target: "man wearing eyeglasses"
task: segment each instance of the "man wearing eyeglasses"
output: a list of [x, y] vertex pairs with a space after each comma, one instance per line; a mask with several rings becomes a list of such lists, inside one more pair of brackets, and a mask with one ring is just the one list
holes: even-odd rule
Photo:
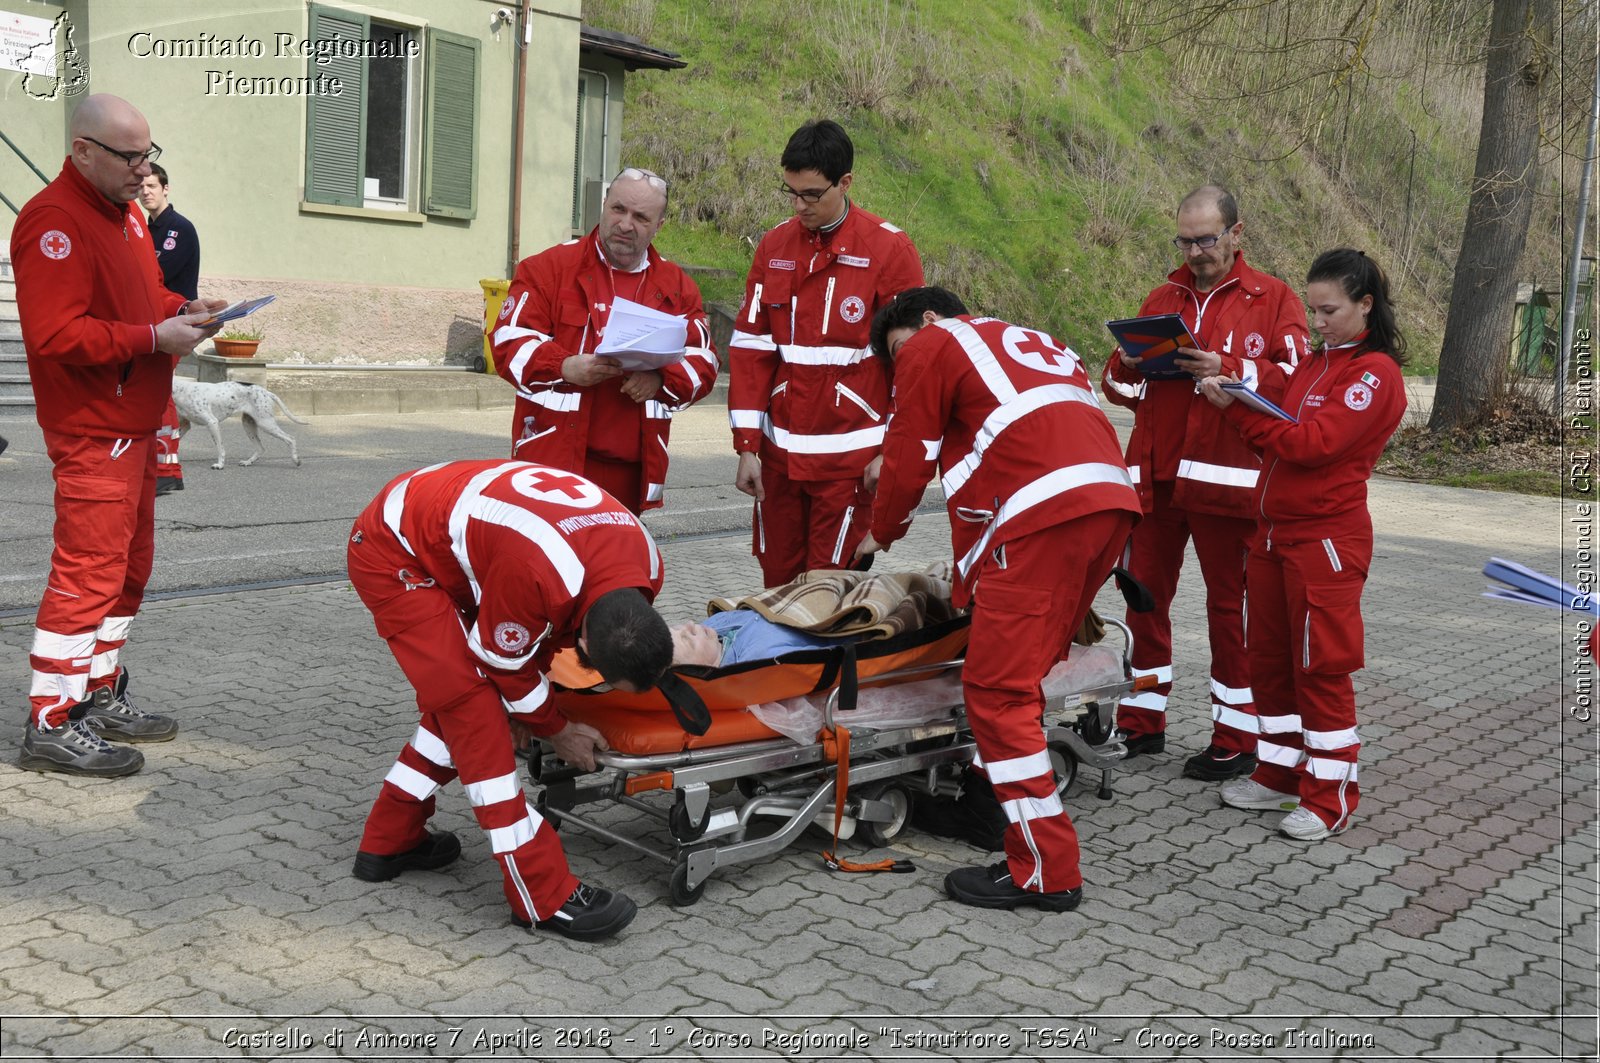
[[[667, 447], [672, 415], [709, 394], [720, 370], [698, 288], [681, 268], [659, 255], [651, 241], [664, 222], [669, 198], [666, 180], [647, 170], [632, 167], [622, 170], [608, 187], [598, 225], [585, 238], [553, 247], [520, 262], [491, 334], [497, 372], [516, 388], [511, 456], [583, 474], [637, 514], [661, 506], [668, 465]], [[656, 370], [627, 371], [615, 357], [595, 354], [604, 337], [614, 303], [621, 298], [687, 320], [687, 339], [680, 359]]]
[[[1156, 689], [1123, 698], [1117, 716], [1130, 756], [1163, 752], [1172, 673], [1170, 612], [1187, 541], [1192, 537], [1206, 587], [1213, 729], [1206, 749], [1186, 760], [1184, 776], [1218, 781], [1249, 774], [1255, 767], [1258, 724], [1244, 642], [1244, 578], [1247, 544], [1256, 531], [1252, 492], [1261, 469], [1260, 460], [1187, 379], [1145, 379], [1134, 360], [1119, 349], [1106, 363], [1101, 387], [1108, 400], [1135, 410], [1135, 423], [1126, 454], [1146, 514], [1131, 535], [1126, 566], [1151, 591], [1156, 607], [1148, 613], [1127, 612], [1127, 622], [1134, 635], [1133, 666], [1138, 674], [1158, 677]], [[1201, 347], [1182, 349], [1177, 364], [1198, 379], [1209, 375], [1237, 373], [1246, 361], [1266, 358], [1292, 367], [1309, 348], [1305, 305], [1286, 283], [1247, 265], [1239, 249], [1243, 227], [1234, 197], [1220, 186], [1206, 185], [1190, 193], [1178, 206], [1175, 244], [1185, 261], [1145, 299], [1138, 315], [1179, 314]]]
[[198, 327], [206, 312], [224, 307], [225, 301], [193, 299], [166, 290], [140, 210], [132, 204], [160, 149], [152, 143], [147, 121], [132, 105], [112, 95], [87, 97], [71, 117], [71, 148], [60, 175], [23, 207], [10, 238], [23, 336], [39, 421], [56, 480], [54, 550], [31, 649], [30, 707], [20, 767], [99, 777], [133, 774], [143, 766], [143, 754], [121, 743], [160, 742], [176, 736], [176, 721], [138, 709], [128, 692], [128, 672], [118, 662], [152, 567], [156, 432], [169, 399], [174, 362], [212, 332]]
[[736, 488], [754, 498], [753, 547], [767, 587], [786, 584], [806, 570], [848, 568], [867, 529], [888, 412], [889, 380], [886, 366], [870, 356], [870, 328], [875, 313], [899, 292], [925, 283], [917, 249], [901, 230], [850, 202], [854, 145], [837, 122], [807, 122], [791, 136], [782, 156], [781, 196], [792, 208], [794, 216], [768, 232], [757, 247], [731, 345], [729, 414], [738, 460]]

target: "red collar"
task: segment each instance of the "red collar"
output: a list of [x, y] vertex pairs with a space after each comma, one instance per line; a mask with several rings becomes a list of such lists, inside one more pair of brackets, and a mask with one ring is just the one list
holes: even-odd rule
[[89, 183], [68, 157], [63, 164], [62, 175], [66, 185], [80, 199], [110, 219], [120, 223], [126, 218], [127, 204], [115, 204]]

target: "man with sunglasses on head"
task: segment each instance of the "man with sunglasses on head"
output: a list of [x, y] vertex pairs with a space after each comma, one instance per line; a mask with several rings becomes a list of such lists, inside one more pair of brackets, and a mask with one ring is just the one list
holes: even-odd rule
[[[661, 506], [668, 464], [667, 446], [672, 415], [704, 397], [714, 385], [719, 368], [699, 290], [684, 271], [658, 254], [651, 241], [666, 219], [668, 182], [648, 170], [631, 167], [622, 170], [607, 188], [598, 226], [583, 238], [552, 247], [520, 262], [497, 320], [490, 328], [496, 371], [516, 388], [511, 456], [584, 474], [636, 514]], [[687, 336], [681, 359], [659, 369], [626, 371], [615, 357], [596, 354], [618, 298], [687, 319]]]
[[854, 145], [835, 121], [808, 121], [792, 135], [781, 158], [783, 177], [779, 192], [795, 213], [767, 233], [756, 249], [730, 347], [729, 414], [738, 461], [735, 487], [754, 498], [753, 548], [768, 588], [788, 583], [803, 571], [849, 567], [867, 528], [890, 404], [887, 368], [870, 354], [872, 317], [898, 292], [924, 284], [917, 248], [901, 230], [850, 202]]
[[18, 305], [39, 423], [54, 470], [54, 550], [32, 644], [30, 703], [20, 767], [90, 776], [121, 776], [140, 771], [144, 756], [123, 743], [161, 742], [177, 735], [176, 721], [137, 708], [118, 658], [140, 605], [153, 562], [156, 433], [170, 396], [174, 363], [214, 331], [198, 324], [226, 301], [193, 299], [167, 291], [135, 197], [160, 152], [141, 113], [120, 97], [98, 94], [87, 97], [71, 116], [71, 149], [59, 176], [24, 206], [10, 236]]
[[1171, 609], [1187, 542], [1192, 536], [1207, 594], [1207, 619], [1211, 654], [1210, 691], [1213, 725], [1207, 748], [1185, 761], [1185, 777], [1220, 781], [1250, 774], [1255, 769], [1258, 726], [1244, 637], [1245, 557], [1256, 528], [1252, 493], [1261, 469], [1260, 459], [1198, 391], [1193, 381], [1212, 375], [1238, 373], [1243, 363], [1264, 358], [1293, 367], [1309, 350], [1305, 305], [1285, 282], [1248, 266], [1239, 250], [1243, 226], [1234, 197], [1219, 185], [1205, 185], [1191, 192], [1178, 206], [1174, 244], [1185, 261], [1145, 299], [1138, 316], [1178, 314], [1200, 347], [1182, 348], [1176, 364], [1194, 379], [1146, 379], [1135, 360], [1119, 349], [1106, 361], [1101, 387], [1108, 400], [1136, 411], [1126, 455], [1145, 514], [1131, 535], [1125, 567], [1152, 592], [1154, 610], [1126, 613], [1134, 638], [1132, 663], [1137, 674], [1157, 676], [1158, 687], [1123, 698], [1116, 717], [1130, 756], [1164, 752], [1168, 699], [1172, 688]]

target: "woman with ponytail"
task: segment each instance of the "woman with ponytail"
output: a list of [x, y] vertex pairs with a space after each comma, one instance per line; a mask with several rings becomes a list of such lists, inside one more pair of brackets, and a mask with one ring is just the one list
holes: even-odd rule
[[1356, 718], [1352, 674], [1365, 664], [1360, 600], [1372, 555], [1373, 539], [1366, 484], [1381, 453], [1405, 413], [1404, 349], [1383, 271], [1361, 251], [1337, 248], [1318, 257], [1307, 274], [1306, 302], [1323, 344], [1294, 369], [1264, 360], [1246, 363], [1244, 383], [1296, 419], [1286, 420], [1236, 401], [1216, 376], [1201, 382], [1203, 393], [1263, 456], [1255, 491], [1258, 528], [1247, 562], [1248, 628], [1253, 690], [1260, 715], [1259, 763], [1252, 776], [1225, 784], [1222, 802], [1238, 809], [1287, 812], [1278, 828], [1289, 837], [1316, 841], [1347, 829], [1359, 798]]

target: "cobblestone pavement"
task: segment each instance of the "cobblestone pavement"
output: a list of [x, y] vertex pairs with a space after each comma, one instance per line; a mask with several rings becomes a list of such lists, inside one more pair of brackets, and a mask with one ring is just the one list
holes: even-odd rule
[[[982, 912], [943, 899], [943, 874], [985, 856], [962, 844], [905, 833], [892, 851], [917, 863], [914, 875], [835, 875], [821, 868], [813, 837], [766, 861], [717, 871], [698, 905], [671, 906], [666, 868], [570, 828], [563, 833], [578, 874], [636, 897], [640, 916], [618, 940], [586, 945], [510, 927], [495, 868], [458, 787], [442, 794], [437, 825], [460, 832], [466, 852], [455, 867], [370, 886], [349, 876], [365, 809], [415, 718], [404, 683], [348, 585], [338, 582], [159, 601], [146, 606], [127, 655], [141, 698], [183, 718], [177, 741], [148, 748], [145, 772], [115, 783], [30, 774], [0, 763], [0, 989], [4, 1055], [252, 1057], [743, 1058], [1593, 1058], [1596, 1047], [1596, 730], [1574, 710], [1572, 620], [1480, 599], [1482, 563], [1495, 553], [1553, 572], [1564, 567], [1562, 505], [1551, 500], [1379, 481], [1372, 486], [1378, 548], [1366, 597], [1368, 668], [1358, 676], [1364, 796], [1354, 830], [1310, 846], [1276, 836], [1271, 817], [1222, 808], [1213, 786], [1178, 777], [1209, 727], [1199, 581], [1192, 560], [1177, 606], [1176, 687], [1168, 752], [1118, 772], [1110, 802], [1081, 778], [1067, 798], [1083, 840], [1087, 900], [1075, 914]], [[663, 608], [673, 620], [695, 616], [709, 595], [757, 586], [743, 536], [669, 543]], [[31, 618], [0, 620], [0, 680], [15, 699], [26, 687]], [[949, 534], [934, 514], [883, 561], [906, 569], [946, 555]], [[622, 808], [606, 821], [629, 836], [646, 832], [646, 819]]]

